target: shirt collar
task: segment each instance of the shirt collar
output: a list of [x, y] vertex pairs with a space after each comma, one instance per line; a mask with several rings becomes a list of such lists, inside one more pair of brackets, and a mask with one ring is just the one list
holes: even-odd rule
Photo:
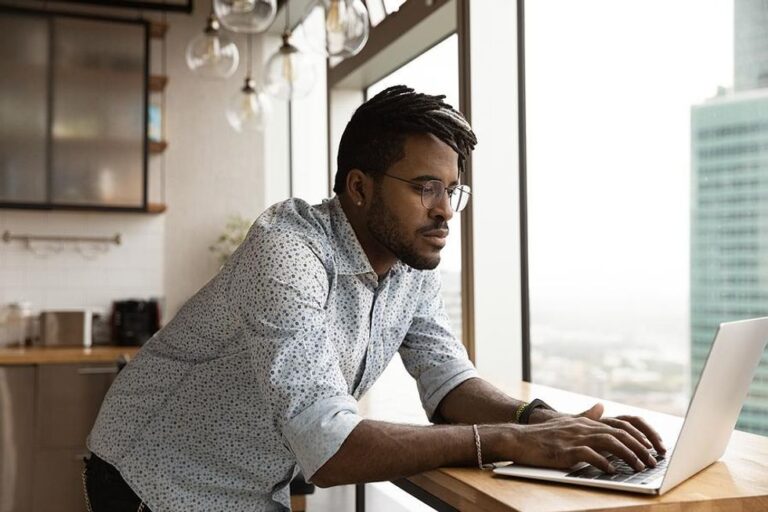
[[329, 208], [332, 230], [336, 249], [335, 254], [337, 269], [338, 274], [356, 274], [373, 273], [374, 271], [346, 215], [341, 206], [338, 196], [335, 196], [329, 200]]
[[[353, 275], [369, 273], [375, 273], [344, 211], [341, 206], [338, 195], [328, 200], [331, 223], [336, 250], [336, 257], [337, 273], [342, 274]], [[392, 275], [410, 268], [398, 259], [388, 273]]]

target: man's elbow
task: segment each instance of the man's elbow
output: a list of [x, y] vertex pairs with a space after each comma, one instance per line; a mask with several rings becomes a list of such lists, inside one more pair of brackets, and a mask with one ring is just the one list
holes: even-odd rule
[[322, 467], [311, 476], [310, 482], [318, 487], [323, 489], [335, 486], [340, 484], [329, 474], [330, 472], [324, 467]]

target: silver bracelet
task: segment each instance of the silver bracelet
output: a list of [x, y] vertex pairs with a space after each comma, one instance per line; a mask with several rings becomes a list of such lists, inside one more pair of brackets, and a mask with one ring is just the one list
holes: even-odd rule
[[477, 453], [477, 457], [478, 465], [479, 469], [484, 470], [488, 470], [493, 469], [500, 466], [495, 463], [488, 463], [484, 464], [482, 458], [481, 443], [477, 425], [473, 423], [473, 430], [474, 434]]
[[478, 465], [479, 469], [483, 469], [482, 455], [480, 439], [478, 429], [476, 424], [472, 424], [474, 435], [476, 447]]

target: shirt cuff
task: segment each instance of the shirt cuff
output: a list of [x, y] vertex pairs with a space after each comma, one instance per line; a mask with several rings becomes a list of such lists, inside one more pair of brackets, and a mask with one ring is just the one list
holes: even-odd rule
[[457, 386], [466, 380], [479, 376], [477, 371], [469, 360], [465, 359], [454, 359], [423, 372], [419, 377], [418, 382], [418, 388], [421, 399], [422, 405], [430, 421], [432, 421], [438, 406], [444, 397]]
[[357, 402], [350, 396], [336, 396], [323, 399], [314, 403], [288, 422], [284, 428], [283, 433], [307, 481], [311, 481], [312, 476], [336, 453], [348, 436], [363, 418], [358, 415]]

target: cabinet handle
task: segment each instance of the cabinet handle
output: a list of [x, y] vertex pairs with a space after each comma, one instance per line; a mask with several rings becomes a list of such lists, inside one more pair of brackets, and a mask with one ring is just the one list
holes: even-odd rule
[[77, 373], [81, 375], [109, 374], [116, 374], [118, 371], [117, 367], [111, 366], [107, 366], [103, 367], [82, 367], [77, 369]]
[[84, 458], [86, 458], [90, 456], [90, 452], [82, 452], [77, 454], [76, 454], [73, 456], [74, 460], [79, 461], [77, 462], [82, 462]]

